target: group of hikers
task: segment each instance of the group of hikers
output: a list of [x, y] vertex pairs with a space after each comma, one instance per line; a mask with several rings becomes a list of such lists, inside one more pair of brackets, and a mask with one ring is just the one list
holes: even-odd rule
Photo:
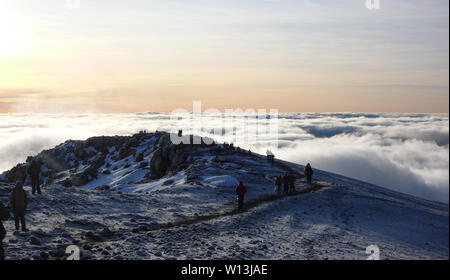
[[[15, 228], [18, 232], [19, 228], [23, 231], [28, 231], [26, 227], [25, 217], [25, 213], [27, 206], [28, 202], [28, 198], [26, 193], [23, 187], [23, 181], [18, 181], [15, 186], [12, 190], [9, 197], [9, 208], [12, 210], [15, 222]], [[41, 194], [40, 184], [40, 180], [41, 166], [39, 162], [34, 159], [29, 165], [27, 169], [27, 173], [30, 178], [32, 188], [32, 192], [33, 196], [37, 191], [37, 194]], [[0, 260], [4, 260], [4, 256], [3, 241], [6, 235], [6, 231], [3, 225], [2, 221], [7, 221], [10, 217], [8, 209], [0, 202]]]
[[[294, 174], [291, 170], [290, 172], [286, 172], [282, 175], [277, 176], [275, 179], [275, 191], [278, 196], [280, 196], [284, 193], [285, 194], [295, 193], [295, 181], [296, 179]], [[247, 189], [241, 180], [235, 190], [238, 197], [238, 210], [243, 210], [244, 202], [244, 197], [247, 191]], [[312, 179], [313, 171], [309, 162], [304, 169], [304, 175], [306, 179], [307, 184], [312, 184]]]
[[[15, 228], [17, 232], [20, 228], [23, 231], [27, 231], [25, 219], [25, 213], [28, 202], [27, 194], [23, 188], [23, 181], [18, 181], [12, 190], [9, 197], [9, 206], [13, 213], [15, 222]], [[292, 171], [276, 177], [275, 182], [275, 190], [278, 195], [293, 193], [295, 192], [295, 176]], [[40, 163], [34, 159], [29, 165], [27, 169], [27, 173], [30, 178], [33, 196], [37, 191], [37, 194], [41, 195], [40, 182], [40, 174], [41, 170]], [[8, 220], [10, 216], [8, 209], [0, 201], [0, 260], [4, 260], [4, 251], [2, 242], [6, 235], [6, 231], [2, 222]], [[235, 190], [238, 197], [238, 210], [243, 210], [244, 206], [244, 197], [247, 192], [247, 189], [241, 180]], [[307, 183], [310, 184], [312, 179], [313, 171], [309, 162], [304, 169], [304, 173]]]

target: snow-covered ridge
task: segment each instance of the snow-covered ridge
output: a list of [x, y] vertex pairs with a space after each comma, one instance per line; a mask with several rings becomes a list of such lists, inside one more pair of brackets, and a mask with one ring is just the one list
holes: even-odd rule
[[[261, 259], [364, 259], [366, 246], [375, 245], [380, 248], [382, 258], [399, 259], [448, 258], [448, 205], [418, 198], [324, 171], [314, 170], [317, 188], [310, 190], [302, 177], [303, 166], [278, 160], [273, 165], [263, 156], [225, 144], [175, 146], [170, 143], [169, 134], [162, 132], [148, 133], [142, 132], [131, 136], [96, 137], [83, 141], [68, 141], [36, 156], [43, 164], [41, 180], [44, 184], [42, 196], [31, 196], [27, 218], [32, 232], [12, 234], [13, 226], [10, 222], [5, 225], [9, 233], [6, 239], [7, 258], [62, 258], [64, 249], [68, 244], [78, 244], [82, 249], [83, 258], [130, 259]], [[274, 177], [287, 171], [295, 171], [297, 195], [274, 198]], [[0, 175], [0, 200], [5, 202], [14, 182], [24, 178], [27, 163], [23, 163]], [[248, 189], [247, 200], [256, 206], [243, 213], [234, 213], [235, 203], [234, 189], [238, 181], [243, 181]]]

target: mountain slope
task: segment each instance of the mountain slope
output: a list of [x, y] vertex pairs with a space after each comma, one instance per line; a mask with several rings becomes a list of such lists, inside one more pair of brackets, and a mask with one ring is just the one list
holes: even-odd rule
[[[127, 137], [97, 137], [82, 141], [69, 141], [34, 157], [43, 161], [43, 175], [41, 179], [46, 183], [42, 196], [31, 196], [27, 218], [31, 231], [27, 233], [13, 232], [13, 223], [6, 221], [5, 226], [9, 233], [5, 240], [6, 257], [12, 259], [63, 258], [67, 245], [79, 244], [83, 258], [92, 259], [367, 259], [366, 248], [371, 245], [379, 246], [381, 259], [448, 259], [448, 205], [424, 200], [328, 172], [315, 170], [315, 183], [312, 187], [304, 183], [302, 176], [303, 166], [277, 160], [273, 166], [262, 156], [227, 145], [183, 145], [175, 148], [168, 140], [169, 135], [163, 132], [143, 133]], [[273, 178], [287, 171], [295, 171], [297, 195], [278, 197], [273, 195]], [[0, 200], [5, 201], [14, 181], [22, 177], [27, 164], [21, 164], [0, 176]], [[243, 181], [248, 188], [246, 212], [236, 212], [234, 188], [238, 181]]]

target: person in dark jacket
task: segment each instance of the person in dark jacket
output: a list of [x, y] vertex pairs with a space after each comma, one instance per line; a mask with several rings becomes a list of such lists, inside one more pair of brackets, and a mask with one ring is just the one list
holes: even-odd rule
[[313, 171], [311, 166], [308, 162], [304, 169], [304, 174], [307, 180], [307, 183], [310, 184], [311, 184], [312, 180]]
[[238, 195], [238, 209], [241, 210], [243, 209], [244, 201], [244, 196], [247, 191], [247, 190], [242, 181], [241, 180], [235, 190], [237, 195]]
[[16, 230], [19, 230], [19, 219], [21, 225], [22, 231], [27, 231], [25, 223], [25, 211], [27, 207], [28, 200], [27, 199], [27, 195], [23, 188], [23, 183], [21, 182], [17, 182], [15, 187], [12, 191], [10, 195], [10, 205], [12, 210], [13, 210], [15, 222], [15, 226]]
[[41, 194], [40, 185], [40, 176], [41, 168], [40, 164], [37, 160], [33, 160], [28, 167], [27, 172], [29, 175], [31, 180], [32, 190], [32, 191], [33, 196], [37, 190], [38, 195], [39, 194]]
[[289, 182], [289, 191], [290, 193], [294, 193], [295, 191], [295, 174], [294, 176], [293, 172], [290, 172], [288, 176]]
[[289, 188], [289, 177], [287, 173], [288, 172], [286, 172], [283, 177], [283, 186], [284, 186], [283, 190], [284, 194], [288, 194]]
[[282, 176], [280, 175], [276, 177], [275, 184], [275, 190], [278, 196], [280, 196], [282, 193]]
[[6, 231], [3, 225], [2, 221], [9, 219], [9, 213], [1, 202], [0, 203], [0, 260], [4, 260], [5, 259], [3, 245], [3, 239], [4, 239], [6, 235]]

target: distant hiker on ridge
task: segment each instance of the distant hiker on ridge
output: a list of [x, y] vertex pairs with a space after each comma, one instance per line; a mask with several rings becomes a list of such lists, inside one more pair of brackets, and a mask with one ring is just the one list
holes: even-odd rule
[[270, 163], [272, 166], [274, 163], [274, 159], [275, 157], [273, 153], [269, 150], [266, 151], [267, 159]]
[[27, 169], [27, 173], [29, 174], [31, 180], [32, 190], [32, 191], [33, 196], [37, 190], [38, 195], [39, 194], [41, 194], [40, 185], [40, 176], [41, 168], [40, 163], [36, 160], [34, 158], [30, 164]]
[[2, 223], [2, 221], [5, 221], [10, 218], [8, 217], [10, 216], [9, 213], [1, 202], [0, 203], [0, 261], [5, 259], [3, 245], [3, 239], [4, 239], [6, 235], [6, 231]]
[[27, 231], [25, 223], [25, 211], [27, 207], [28, 202], [27, 197], [27, 195], [23, 188], [23, 183], [21, 182], [17, 182], [15, 187], [11, 192], [10, 196], [10, 200], [9, 202], [12, 210], [13, 210], [15, 222], [15, 226], [16, 230], [19, 230], [19, 220], [20, 220], [22, 231]]
[[304, 174], [307, 180], [307, 183], [310, 184], [311, 184], [312, 180], [313, 171], [311, 166], [308, 162], [304, 169]]
[[282, 179], [281, 175], [280, 175], [276, 177], [275, 182], [275, 190], [278, 196], [280, 196], [282, 193]]
[[244, 198], [244, 196], [247, 191], [247, 190], [242, 181], [241, 180], [235, 190], [238, 196], [238, 208], [239, 210], [243, 210]]

